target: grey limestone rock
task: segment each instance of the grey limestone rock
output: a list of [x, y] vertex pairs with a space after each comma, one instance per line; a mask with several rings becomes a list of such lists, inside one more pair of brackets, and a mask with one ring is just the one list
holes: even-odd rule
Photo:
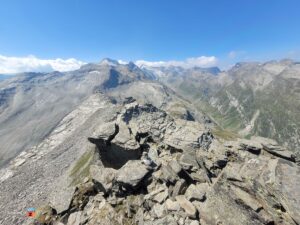
[[189, 201], [182, 195], [178, 195], [177, 197], [176, 195], [176, 200], [179, 204], [185, 211], [188, 217], [189, 216], [191, 218], [195, 218], [196, 216], [197, 211], [193, 204]]
[[97, 182], [102, 186], [100, 187], [105, 193], [110, 191], [111, 190], [113, 185], [113, 181], [115, 180], [116, 174], [116, 170], [111, 168], [100, 168], [100, 167], [96, 165], [92, 165], [90, 168], [90, 174], [91, 178]]
[[117, 171], [116, 177], [116, 181], [122, 184], [127, 185], [131, 187], [136, 187], [150, 171], [149, 171], [145, 165], [140, 162], [142, 161], [136, 160], [130, 160], [122, 167]]
[[196, 184], [198, 185], [191, 184], [187, 189], [184, 195], [185, 195], [186, 198], [191, 201], [197, 200], [198, 201], [204, 201], [206, 197], [206, 190], [210, 189], [209, 188], [209, 186], [205, 184]]
[[176, 201], [170, 200], [172, 199], [167, 199], [166, 203], [165, 201], [165, 205], [167, 209], [167, 210], [172, 211], [178, 211], [180, 210], [180, 206], [178, 202]]
[[67, 225], [80, 225], [80, 221], [81, 213], [79, 210], [79, 212], [75, 212], [73, 213], [69, 216]]

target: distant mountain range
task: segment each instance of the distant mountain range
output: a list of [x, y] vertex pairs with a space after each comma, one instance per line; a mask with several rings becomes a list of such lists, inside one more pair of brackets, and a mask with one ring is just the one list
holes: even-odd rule
[[12, 75], [8, 75], [0, 74], [0, 81], [7, 79], [12, 77]]
[[205, 112], [218, 124], [223, 128], [236, 132], [241, 136], [246, 137], [256, 135], [273, 138], [293, 150], [300, 151], [300, 64], [291, 60], [283, 60], [281, 61], [272, 61], [264, 63], [238, 63], [232, 68], [227, 71], [221, 71], [216, 68], [201, 69], [197, 68], [188, 69], [167, 67], [144, 67], [147, 73], [151, 73], [158, 79], [186, 98], [192, 101], [200, 110]]

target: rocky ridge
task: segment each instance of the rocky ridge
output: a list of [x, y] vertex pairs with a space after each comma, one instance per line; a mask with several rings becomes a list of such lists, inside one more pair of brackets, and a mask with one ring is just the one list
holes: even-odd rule
[[96, 92], [105, 92], [111, 89], [139, 81], [148, 79], [146, 75], [137, 67], [131, 64], [123, 65], [108, 59], [105, 59], [98, 63], [92, 63], [84, 65], [78, 70], [66, 72], [36, 73], [29, 73], [19, 74], [10, 78], [0, 82], [0, 140], [1, 144], [0, 159], [0, 167], [5, 166], [10, 160], [14, 158], [20, 153], [42, 142], [54, 130], [61, 120], [74, 110], [84, 101]]
[[[198, 102], [191, 103], [166, 86], [157, 81], [132, 63], [121, 65], [116, 61], [106, 59], [97, 64], [88, 64], [76, 71], [61, 73], [40, 74], [30, 73], [0, 83], [0, 140], [4, 144], [0, 164], [5, 161], [6, 153], [13, 154], [21, 146], [13, 146], [8, 143], [24, 144], [21, 153], [0, 170], [0, 211], [0, 224], [6, 225], [31, 224], [94, 224], [261, 224], [299, 224], [299, 158], [292, 152], [272, 140], [256, 136], [246, 139], [222, 129], [200, 110]], [[207, 70], [197, 69], [188, 71], [196, 81], [199, 73], [208, 85], [224, 78], [221, 74], [213, 77], [210, 73], [217, 70]], [[27, 207], [37, 207], [35, 220], [24, 217]], [[278, 65], [266, 65], [268, 71], [278, 71]], [[252, 67], [248, 65], [239, 65], [240, 68]], [[295, 76], [292, 70], [288, 77]], [[15, 151], [7, 151], [6, 147], [9, 147]]]
[[[207, 126], [195, 121], [171, 117], [168, 112], [149, 104], [140, 104], [132, 98], [127, 98], [122, 105], [118, 106], [118, 111], [115, 117], [94, 127], [88, 138], [91, 146], [85, 151], [93, 151], [87, 167], [81, 164], [82, 158], [77, 161], [68, 175], [72, 178], [74, 188], [68, 189], [69, 184], [58, 182], [61, 186], [48, 199], [49, 203], [45, 206], [40, 206], [37, 210], [36, 220], [31, 223], [76, 225], [85, 224], [91, 225], [120, 224], [175, 224], [183, 225], [210, 224], [238, 225], [243, 224], [300, 224], [299, 211], [300, 200], [299, 183], [299, 162], [294, 154], [281, 147], [274, 140], [258, 137], [254, 137], [250, 140], [243, 139], [225, 140], [214, 135]], [[80, 172], [76, 173], [76, 169], [84, 169], [86, 173]]]
[[[50, 196], [58, 196], [57, 192], [63, 191], [64, 195], [61, 199], [71, 198], [74, 190], [79, 181], [88, 174], [90, 165], [94, 160], [93, 144], [86, 139], [97, 130], [101, 133], [108, 128], [110, 121], [114, 121], [124, 108], [123, 101], [129, 103], [133, 101], [132, 95], [143, 105], [152, 104], [153, 108], [167, 110], [172, 117], [184, 119], [191, 121], [202, 121], [205, 127], [213, 126], [201, 112], [194, 110], [191, 104], [178, 96], [170, 89], [158, 82], [147, 79], [145, 74], [133, 64], [121, 65], [114, 61], [108, 60], [96, 64], [88, 64], [76, 71], [61, 73], [40, 74], [34, 73], [23, 74], [1, 83], [0, 88], [1, 109], [0, 119], [1, 129], [0, 133], [1, 149], [0, 164], [7, 162], [0, 170], [0, 209], [3, 213], [0, 217], [0, 224], [10, 225], [15, 224], [28, 224], [25, 215], [26, 208], [39, 206], [44, 204]], [[21, 152], [8, 161], [6, 153], [14, 155], [22, 144]], [[137, 157], [136, 153], [132, 151], [132, 157]], [[73, 167], [74, 161], [78, 164]]]

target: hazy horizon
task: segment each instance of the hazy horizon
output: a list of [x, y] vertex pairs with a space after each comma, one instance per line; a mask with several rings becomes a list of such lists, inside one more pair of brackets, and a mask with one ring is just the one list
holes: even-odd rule
[[208, 1], [162, 1], [141, 2], [136, 0], [122, 1], [100, 1], [90, 0], [82, 2], [78, 1], [57, 1], [42, 2], [35, 0], [23, 2], [13, 0], [0, 3], [0, 74], [7, 74], [32, 71], [47, 71], [56, 70], [65, 71], [80, 67], [83, 63], [96, 62], [105, 57], [128, 62], [144, 61], [156, 64], [162, 62], [166, 64], [186, 64], [203, 67], [217, 66], [223, 69], [228, 68], [237, 62], [250, 61], [266, 61], [290, 58], [296, 61], [300, 59], [300, 49], [298, 43], [300, 32], [297, 28], [300, 20], [300, 15], [297, 10], [300, 5], [298, 1], [291, 0], [285, 1], [260, 1], [242, 2], [237, 0], [212, 2]]

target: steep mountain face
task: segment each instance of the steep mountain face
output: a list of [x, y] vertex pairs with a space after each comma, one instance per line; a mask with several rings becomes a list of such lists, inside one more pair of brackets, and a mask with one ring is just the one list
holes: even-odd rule
[[234, 68], [229, 72], [229, 76], [232, 76], [234, 81], [216, 94], [209, 102], [214, 108], [218, 108], [221, 116], [225, 116], [224, 120], [230, 120], [230, 118], [235, 118], [239, 119], [240, 123], [235, 123], [231, 120], [231, 127], [239, 131], [241, 135], [259, 135], [274, 138], [284, 145], [296, 151], [300, 151], [300, 110], [300, 94], [299, 90], [300, 86], [300, 65], [288, 62], [276, 63], [272, 62], [261, 65], [247, 65]]
[[[283, 145], [295, 151], [300, 151], [300, 131], [299, 127], [300, 115], [300, 64], [287, 60], [273, 61], [262, 64], [258, 63], [239, 63], [227, 72], [220, 72], [217, 76], [213, 73], [205, 71], [200, 71], [192, 69], [181, 72], [182, 76], [178, 75], [176, 71], [170, 72], [164, 78], [160, 78], [163, 82], [171, 87], [185, 97], [192, 101], [203, 111], [210, 115], [212, 119], [222, 127], [239, 133], [241, 136], [248, 137], [256, 135], [273, 138]], [[147, 68], [156, 74], [156, 69]], [[157, 77], [161, 77], [158, 73]]]
[[[300, 224], [299, 212], [300, 200], [299, 186], [300, 164], [299, 157], [273, 140], [256, 136], [247, 139], [222, 129], [207, 116], [211, 109], [218, 109], [218, 113], [226, 115], [226, 94], [224, 102], [218, 95], [223, 91], [234, 96], [240, 96], [230, 88], [243, 78], [251, 77], [251, 72], [242, 74], [240, 68], [251, 71], [258, 67], [268, 68], [256, 70], [281, 71], [277, 76], [284, 80], [295, 78], [296, 63], [284, 62], [281, 68], [275, 62], [271, 65], [245, 64], [239, 65], [227, 73], [219, 72], [215, 69], [196, 69], [183, 70], [174, 77], [170, 68], [167, 75], [161, 76], [172, 89], [161, 83], [151, 70], [145, 71], [132, 63], [122, 65], [113, 60], [106, 59], [97, 64], [85, 64], [80, 70], [64, 73], [55, 72], [46, 74], [34, 73], [24, 74], [0, 83], [0, 133], [2, 164], [13, 158], [0, 169], [0, 224], [9, 225], [28, 224], [75, 225], [168, 224], [180, 225], [219, 224], [239, 225], [244, 224], [286, 224], [295, 225]], [[257, 91], [264, 91], [271, 83], [276, 87], [275, 77], [272, 81], [265, 79], [239, 84], [242, 91], [248, 84], [255, 100]], [[34, 218], [25, 217], [26, 209], [35, 207]], [[244, 99], [236, 98], [237, 106], [242, 105]], [[266, 86], [256, 89], [262, 83]], [[181, 96], [185, 96], [194, 101], [187, 100]], [[267, 78], [271, 72], [265, 72]], [[181, 95], [172, 90], [179, 90]], [[195, 96], [190, 93], [196, 90]], [[237, 120], [245, 117], [236, 117]]]

